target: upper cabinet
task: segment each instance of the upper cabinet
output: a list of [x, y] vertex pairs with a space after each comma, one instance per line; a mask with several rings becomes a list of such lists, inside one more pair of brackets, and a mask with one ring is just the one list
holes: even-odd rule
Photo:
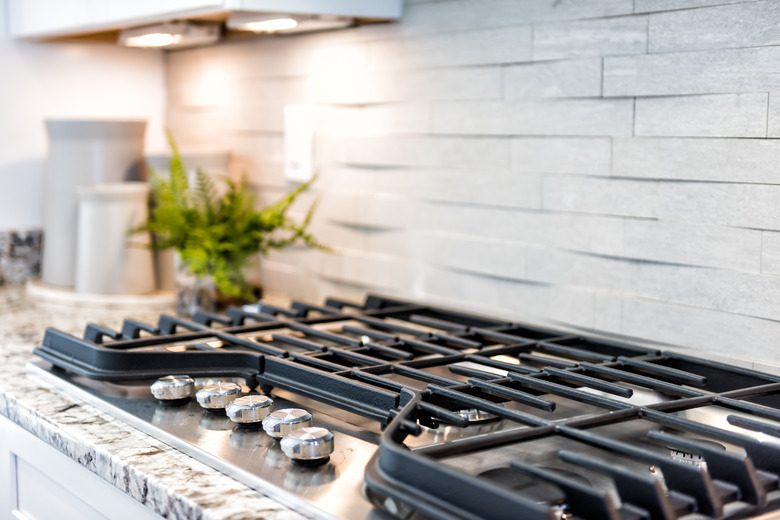
[[328, 15], [376, 21], [399, 19], [402, 12], [402, 0], [164, 0], [8, 0], [8, 16], [10, 35], [16, 38], [51, 39], [78, 37], [96, 37], [113, 34], [122, 29], [175, 20], [225, 21], [232, 12], [302, 15]]

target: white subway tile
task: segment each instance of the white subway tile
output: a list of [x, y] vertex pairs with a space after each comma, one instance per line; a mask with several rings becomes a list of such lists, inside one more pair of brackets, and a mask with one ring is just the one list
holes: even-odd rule
[[529, 137], [520, 137], [512, 140], [511, 151], [511, 162], [513, 171], [556, 173], [609, 174], [611, 167], [611, 138], [605, 137], [545, 137], [541, 138]]
[[597, 97], [601, 96], [602, 76], [602, 60], [598, 58], [540, 62], [508, 66], [504, 70], [504, 97], [511, 100], [533, 98], [578, 97]]
[[647, 25], [648, 21], [646, 16], [627, 16], [610, 18], [534, 25], [533, 37], [533, 60], [546, 60], [598, 56], [637, 54], [645, 53], [647, 48]]
[[756, 92], [780, 90], [780, 46], [710, 51], [668, 53], [604, 58], [604, 79], [603, 94], [608, 97], [641, 96], [658, 96], [690, 94]]
[[776, 347], [776, 339], [780, 333], [780, 322], [713, 310], [642, 299], [625, 298], [623, 302], [623, 331], [633, 336], [660, 341], [691, 348], [691, 355], [707, 358], [712, 354], [746, 358], [760, 358], [765, 361], [780, 361], [780, 351]]
[[557, 176], [549, 175], [543, 179], [543, 207], [549, 210], [607, 215], [649, 218], [695, 223], [774, 230], [780, 229], [780, 186], [772, 185], [687, 182], [640, 181], [628, 179], [574, 176]]
[[368, 226], [391, 229], [396, 228], [407, 228], [414, 223], [412, 219], [415, 213], [414, 206], [415, 202], [407, 198], [394, 195], [382, 194], [359, 194], [356, 198], [356, 222], [362, 226]]
[[746, 0], [635, 0], [635, 11], [638, 13], [651, 12], [666, 11], [727, 4], [742, 3]]
[[543, 180], [543, 208], [549, 210], [571, 212], [651, 218], [657, 216], [658, 183], [654, 181], [564, 175], [546, 175]]
[[499, 289], [501, 284], [507, 282], [494, 278], [490, 278], [430, 265], [424, 268], [419, 279], [416, 290], [426, 295], [426, 300], [438, 301], [442, 305], [452, 308], [463, 306], [467, 308], [480, 304], [489, 309], [499, 307]]
[[422, 288], [427, 295], [426, 299], [446, 306], [467, 309], [480, 313], [515, 321], [522, 321], [546, 325], [560, 324], [564, 323], [577, 326], [592, 327], [594, 319], [593, 293], [559, 286], [523, 282], [441, 268], [427, 268], [422, 279]]
[[635, 136], [691, 136], [714, 137], [766, 137], [768, 95], [764, 93], [747, 93], [742, 94], [641, 98], [636, 99]]
[[383, 40], [368, 43], [369, 64], [379, 70], [406, 69], [476, 65], [523, 62], [531, 60], [531, 25], [453, 33], [396, 40]]
[[263, 104], [231, 105], [225, 109], [225, 124], [226, 130], [233, 132], [273, 132], [282, 133], [284, 130], [284, 106], [273, 102], [262, 103]]
[[627, 99], [606, 100], [602, 99], [560, 99], [519, 102], [478, 102], [444, 103], [435, 105], [433, 111], [433, 132], [443, 134], [501, 135], [631, 135], [633, 122], [633, 100]]
[[486, 138], [418, 136], [412, 137], [391, 137], [358, 138], [341, 141], [337, 157], [341, 163], [381, 166], [415, 166], [465, 168], [507, 168], [509, 164], [509, 143], [503, 139]]
[[422, 260], [436, 265], [476, 274], [521, 280], [526, 277], [526, 245], [500, 240], [491, 240], [480, 237], [459, 235], [443, 233], [426, 233], [420, 243]]
[[380, 27], [382, 34], [406, 36], [437, 32], [471, 31], [475, 25], [482, 27], [503, 27], [523, 23], [533, 23], [543, 21], [601, 17], [632, 13], [632, 0], [571, 1], [541, 0], [482, 0], [478, 2], [471, 0], [456, 0], [407, 3], [402, 23]]
[[624, 222], [624, 256], [631, 258], [661, 262], [720, 268], [753, 273], [759, 272], [761, 257], [761, 231], [750, 229], [734, 228], [703, 224], [688, 224], [676, 222], [664, 222], [631, 219]]
[[658, 218], [696, 223], [773, 230], [780, 230], [780, 186], [776, 185], [717, 183], [695, 182], [675, 182], [667, 183], [661, 182], [658, 186]]
[[487, 178], [483, 170], [430, 169], [417, 171], [412, 184], [415, 195], [428, 200], [439, 201], [459, 202], [471, 204], [482, 204], [488, 206], [500, 206], [530, 208], [541, 208], [541, 174], [526, 172], [521, 173], [494, 169]]
[[560, 285], [505, 283], [499, 287], [499, 303], [504, 312], [514, 312], [522, 318], [527, 317], [527, 321], [536, 322], [542, 316], [546, 323], [556, 325], [566, 324], [567, 326], [592, 327], [594, 322], [594, 292], [574, 289]]
[[371, 81], [367, 83], [367, 88], [357, 100], [366, 103], [383, 103], [401, 101], [417, 103], [433, 100], [462, 100], [501, 99], [503, 90], [503, 74], [500, 66], [472, 66], [468, 67], [423, 69], [402, 71], [375, 71], [371, 73]]
[[416, 258], [421, 247], [417, 232], [413, 228], [401, 229], [371, 228], [364, 231], [365, 246], [361, 249], [379, 255], [402, 256], [412, 258]]
[[780, 31], [776, 22], [780, 16], [780, 4], [774, 0], [770, 1], [747, 2], [696, 9], [679, 10], [651, 15], [649, 27], [649, 52], [653, 53], [730, 48], [741, 48], [767, 46], [780, 44]]
[[623, 303], [621, 298], [616, 297], [612, 294], [603, 292], [596, 292], [594, 295], [594, 321], [593, 326], [594, 330], [600, 333], [617, 334], [622, 334], [623, 320]]
[[637, 264], [634, 260], [617, 258], [581, 253], [559, 249], [537, 248], [529, 248], [527, 254], [527, 280], [560, 285], [581, 289], [608, 290], [633, 293], [636, 287], [637, 269]]
[[455, 229], [459, 233], [495, 239], [521, 242], [531, 245], [547, 246], [608, 255], [620, 255], [622, 251], [623, 231], [623, 218], [578, 214], [553, 213], [490, 207], [429, 203], [422, 206], [418, 215], [418, 228], [450, 232]]
[[166, 124], [174, 136], [179, 147], [195, 149], [202, 148], [214, 148], [214, 135], [226, 132], [226, 115], [223, 107], [203, 107], [191, 108], [169, 105], [166, 112]]
[[431, 110], [429, 104], [419, 103], [413, 104], [391, 104], [371, 106], [363, 108], [360, 115], [362, 132], [365, 135], [408, 134], [423, 134], [429, 132], [431, 124]]
[[309, 228], [319, 241], [338, 251], [342, 249], [356, 249], [360, 250], [365, 249], [368, 241], [368, 237], [371, 233], [371, 229], [358, 228], [327, 219], [318, 210]]
[[620, 176], [667, 179], [736, 182], [767, 183], [777, 183], [777, 166], [780, 162], [780, 141], [772, 139], [692, 139], [670, 138], [614, 138], [613, 143], [613, 175]]
[[360, 194], [343, 192], [339, 193], [331, 192], [320, 200], [318, 211], [319, 218], [325, 218], [337, 222], [348, 224], [356, 224], [359, 222], [357, 214]]
[[402, 291], [402, 289], [411, 285], [414, 278], [414, 266], [405, 259], [394, 258], [389, 256], [382, 256], [359, 252], [351, 254], [341, 254], [342, 263], [341, 280], [353, 284], [362, 285], [377, 291]]
[[769, 98], [768, 121], [767, 132], [767, 137], [774, 138], [780, 137], [780, 91], [776, 92], [771, 92], [768, 94]]
[[755, 274], [740, 273], [732, 271], [653, 263], [641, 263], [638, 273], [638, 296], [663, 301], [761, 318], [774, 319], [780, 311], [780, 277]]
[[761, 254], [760, 258], [761, 262], [761, 272], [768, 275], [780, 275], [780, 233], [771, 231], [761, 231], [762, 241]]

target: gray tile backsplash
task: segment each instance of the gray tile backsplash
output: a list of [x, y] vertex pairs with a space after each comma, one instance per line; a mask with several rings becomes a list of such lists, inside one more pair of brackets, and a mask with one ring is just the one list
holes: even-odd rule
[[523, 320], [673, 344], [724, 359], [730, 356], [761, 359], [766, 366], [780, 362], [780, 209], [780, 139], [780, 50], [780, 10], [776, 2], [716, 0], [408, 0], [403, 21], [317, 34], [237, 40], [219, 46], [167, 53], [168, 124], [183, 145], [228, 148], [234, 152], [236, 173], [246, 171], [266, 202], [290, 188], [283, 177], [283, 109], [288, 104], [308, 103], [316, 109], [315, 165], [320, 177], [313, 190], [322, 202], [314, 226], [321, 238], [337, 250], [336, 256], [297, 248], [269, 255], [264, 264], [264, 284], [300, 299], [318, 300], [329, 294], [350, 299], [374, 291]]

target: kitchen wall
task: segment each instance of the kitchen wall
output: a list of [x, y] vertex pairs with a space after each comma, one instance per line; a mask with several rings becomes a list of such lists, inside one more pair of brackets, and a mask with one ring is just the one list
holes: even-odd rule
[[224, 45], [167, 54], [168, 123], [185, 146], [227, 146], [235, 152], [235, 171], [245, 171], [267, 201], [291, 186], [282, 178], [283, 108], [290, 103], [310, 103], [317, 111], [316, 164], [321, 175], [314, 191], [321, 201], [316, 226], [320, 237], [338, 251], [333, 255], [295, 250], [273, 255], [264, 262], [264, 284], [316, 302], [328, 294], [357, 299], [372, 291], [569, 328], [636, 337], [703, 350], [714, 358], [732, 356], [780, 362], [780, 177], [780, 7], [777, 1], [682, 0], [408, 0], [402, 22], [313, 35], [239, 40]]
[[42, 178], [47, 145], [44, 123], [45, 118], [97, 119], [102, 118], [149, 119], [147, 146], [163, 149], [163, 121], [165, 95], [162, 52], [145, 52], [98, 44], [42, 44], [11, 40], [6, 25], [6, 0], [0, 0], [0, 116], [0, 223], [0, 234], [39, 229], [42, 224]]

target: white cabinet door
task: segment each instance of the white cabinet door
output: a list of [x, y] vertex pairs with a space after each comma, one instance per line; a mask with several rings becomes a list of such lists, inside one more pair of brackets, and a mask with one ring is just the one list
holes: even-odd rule
[[101, 520], [105, 519], [128, 520], [161, 520], [158, 515], [66, 456], [3, 416], [0, 416], [0, 520]]
[[58, 32], [67, 27], [77, 27], [92, 24], [92, 7], [95, 0], [61, 0], [53, 2], [49, 0], [7, 0], [7, 11], [9, 32], [12, 37], [20, 37], [42, 35]]
[[122, 27], [152, 23], [168, 19], [224, 10], [223, 0], [77, 0], [7, 0], [9, 29], [12, 37], [50, 37], [117, 29]]

